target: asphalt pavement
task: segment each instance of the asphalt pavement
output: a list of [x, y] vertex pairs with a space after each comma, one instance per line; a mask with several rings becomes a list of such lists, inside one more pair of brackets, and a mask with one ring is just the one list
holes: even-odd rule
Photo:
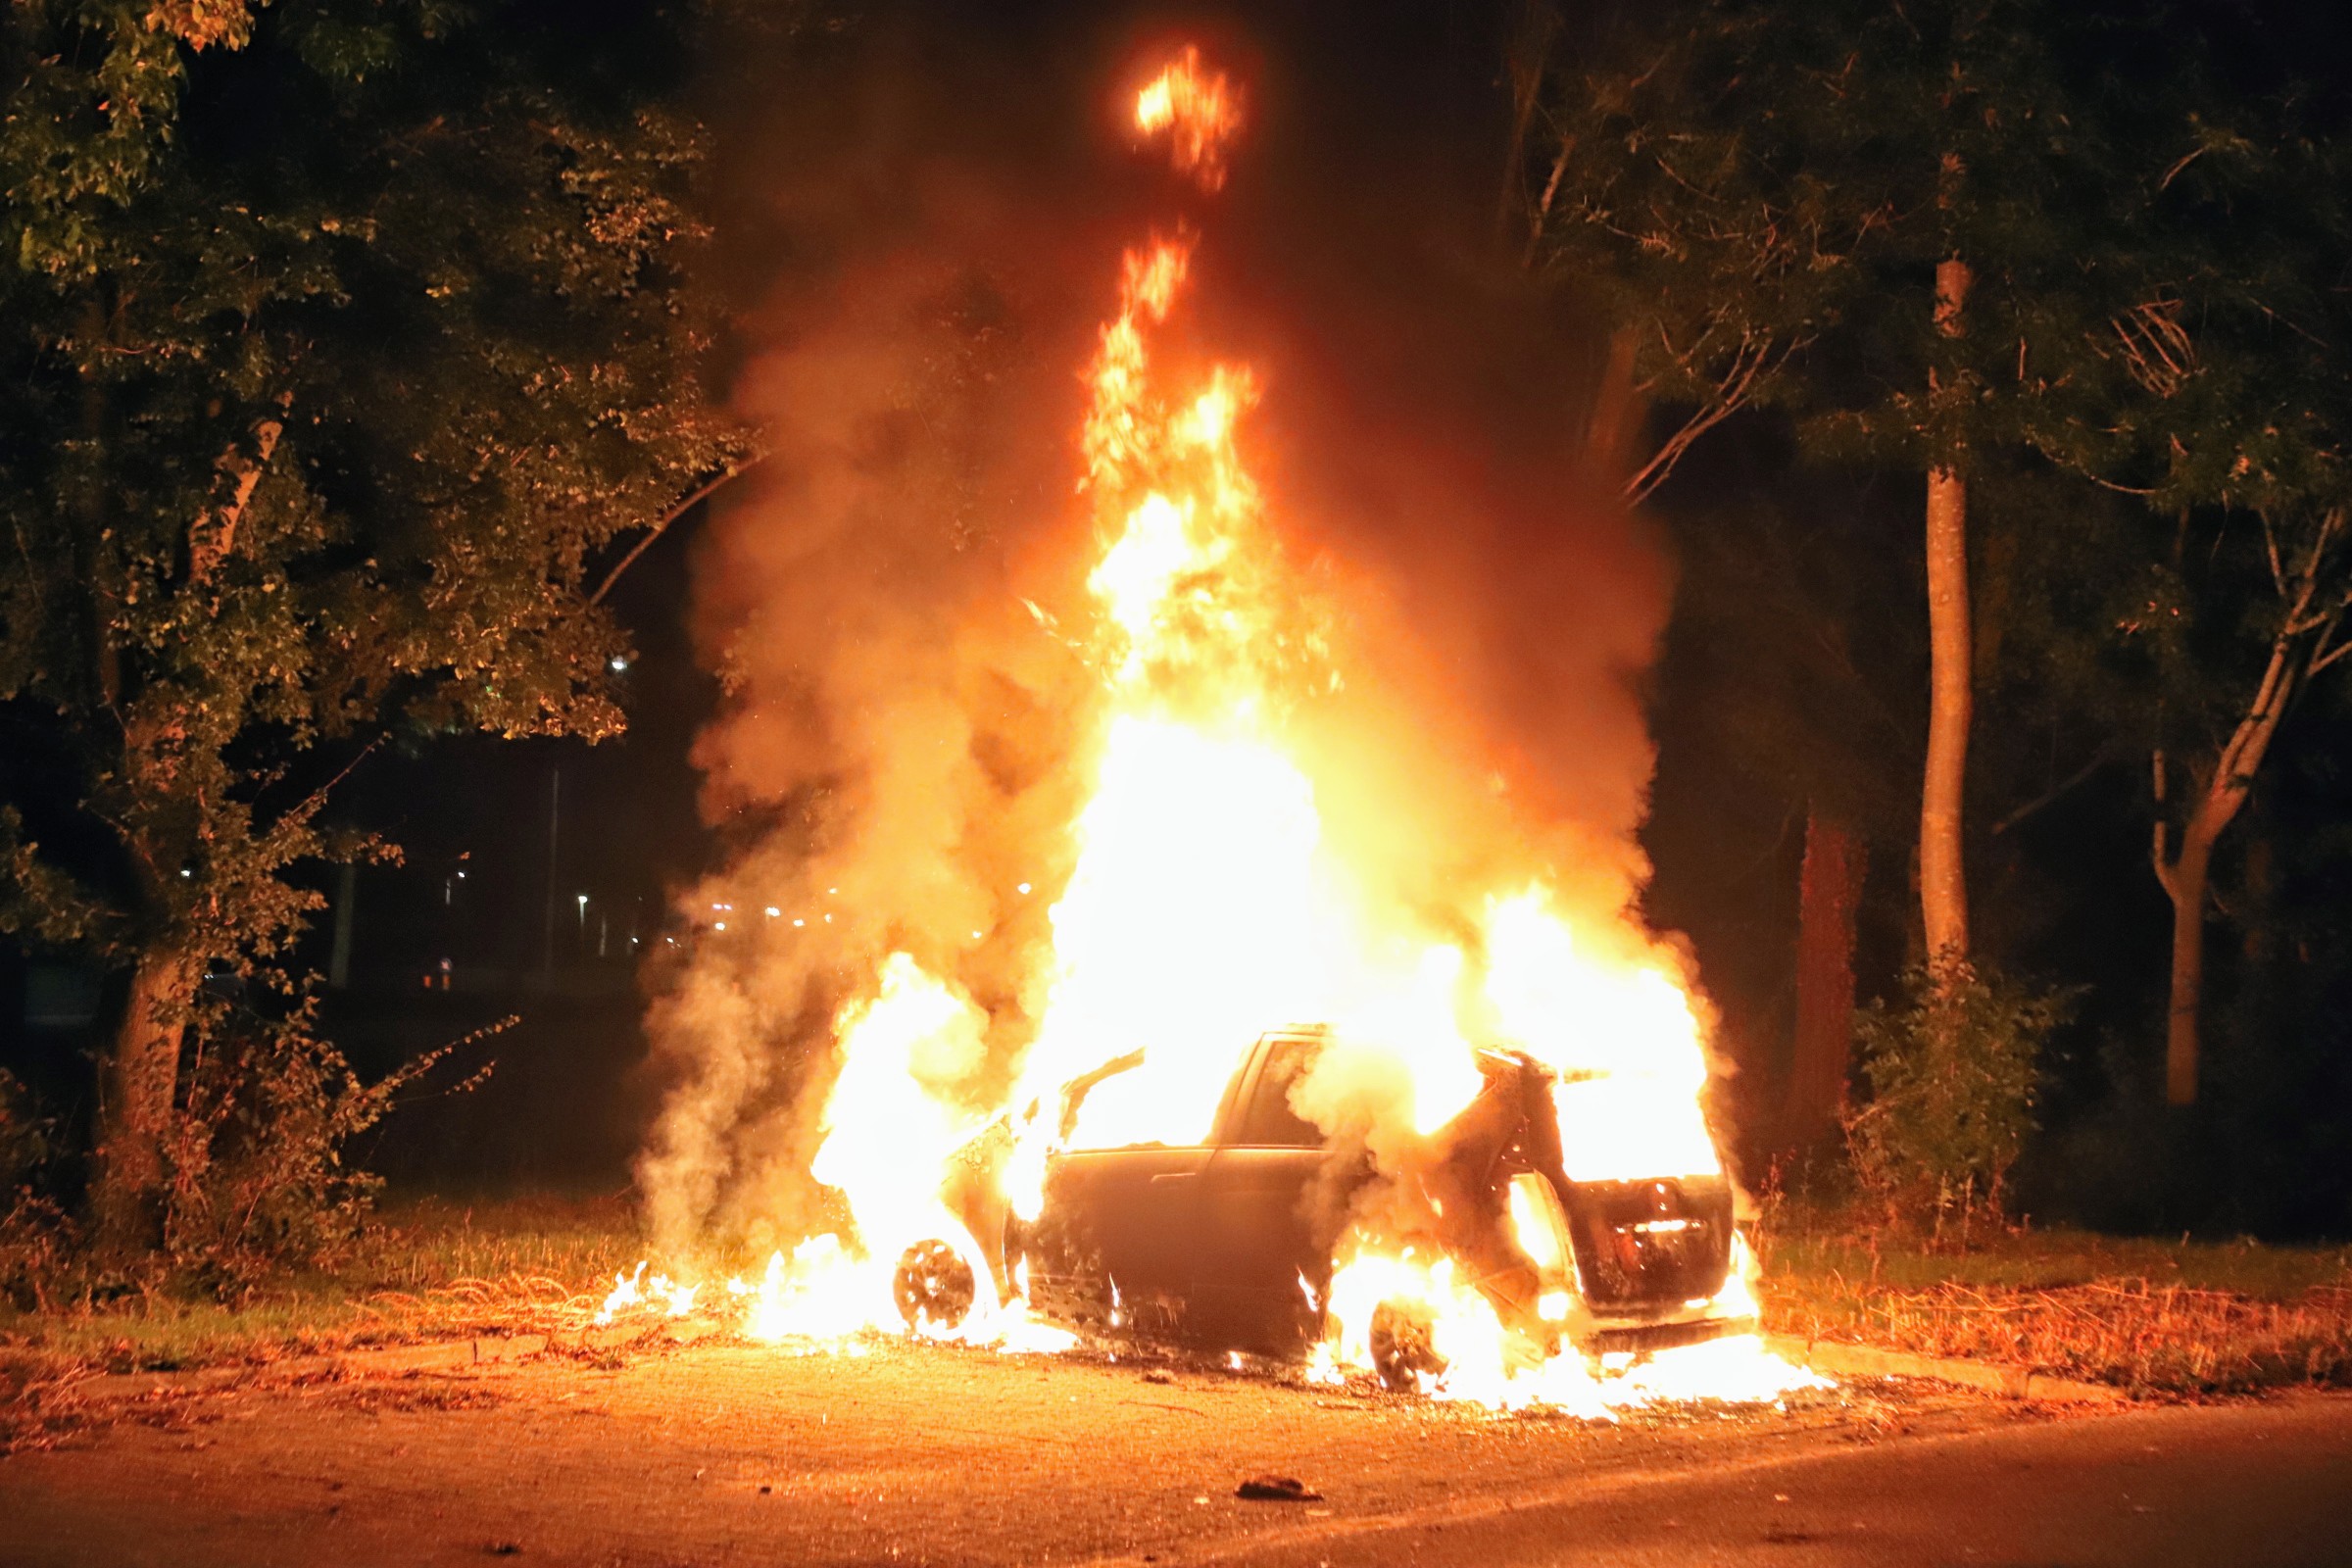
[[[1913, 1384], [1855, 1385], [1760, 1408], [1680, 1407], [1596, 1423], [1544, 1414], [1502, 1415], [1372, 1392], [1310, 1387], [1202, 1364], [1021, 1357], [886, 1343], [857, 1356], [708, 1344], [628, 1353], [562, 1356], [429, 1372], [349, 1372], [92, 1401], [54, 1446], [0, 1458], [0, 1564], [475, 1564], [486, 1560], [657, 1568], [731, 1564], [1690, 1564], [2352, 1565], [2352, 1396], [2311, 1396], [2194, 1407], [2058, 1409]], [[1294, 1477], [1315, 1497], [1259, 1501], [1235, 1495], [1240, 1482], [1267, 1474]]]

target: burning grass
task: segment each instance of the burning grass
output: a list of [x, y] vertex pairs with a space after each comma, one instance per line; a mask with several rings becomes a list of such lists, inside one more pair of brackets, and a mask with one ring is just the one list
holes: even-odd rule
[[1758, 1294], [1768, 1331], [2018, 1365], [2153, 1395], [2188, 1396], [2308, 1384], [2352, 1385], [2352, 1250], [2120, 1240], [2068, 1232], [2017, 1232], [1959, 1254], [1857, 1236], [1803, 1232], [1772, 1238]]

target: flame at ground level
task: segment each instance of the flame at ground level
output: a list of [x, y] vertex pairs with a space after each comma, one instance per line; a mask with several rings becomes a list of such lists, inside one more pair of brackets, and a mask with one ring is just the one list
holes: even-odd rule
[[[1452, 1281], [1446, 1260], [1423, 1270], [1410, 1260], [1381, 1259], [1335, 1280], [1333, 1311], [1348, 1327], [1339, 1330], [1297, 1374], [1306, 1383], [1334, 1385], [1370, 1379], [1370, 1351], [1361, 1330], [1375, 1304], [1404, 1294], [1447, 1300], [1437, 1348], [1456, 1358], [1448, 1370], [1420, 1380], [1420, 1396], [1503, 1410], [1549, 1409], [1597, 1421], [1660, 1401], [1768, 1403], [1833, 1383], [1774, 1355], [1752, 1332], [1637, 1357], [1621, 1353], [1589, 1361], [1571, 1354], [1510, 1367], [1494, 1349], [1504, 1339], [1482, 1298]], [[594, 1319], [596, 1325], [705, 1322], [793, 1354], [862, 1354], [880, 1337], [899, 1338], [905, 1326], [870, 1303], [889, 1300], [889, 1267], [854, 1257], [830, 1236], [771, 1255], [759, 1279], [730, 1278], [723, 1287], [724, 1308], [696, 1286], [674, 1286], [657, 1276], [654, 1294], [644, 1293], [643, 1269], [620, 1276]], [[1081, 1348], [1078, 1335], [1029, 1316], [1015, 1306], [984, 1309], [954, 1330], [916, 1331], [914, 1337], [1018, 1354], [1062, 1354]]]

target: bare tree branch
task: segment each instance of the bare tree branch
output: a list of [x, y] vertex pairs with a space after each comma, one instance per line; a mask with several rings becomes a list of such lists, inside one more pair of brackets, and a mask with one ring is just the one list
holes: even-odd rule
[[606, 576], [587, 601], [593, 607], [602, 603], [624, 572], [662, 536], [668, 526], [718, 489], [764, 461], [765, 453], [760, 453], [721, 472], [693, 491], [651, 526], [649, 531]]
[[2103, 745], [2095, 750], [2083, 765], [2067, 778], [2017, 808], [1993, 824], [1990, 831], [1993, 836], [1999, 836], [2057, 801], [2090, 778], [2112, 759], [2112, 748]]
[[[1745, 332], [1714, 388], [1703, 398], [1694, 412], [1659, 448], [1649, 461], [1625, 482], [1621, 492], [1630, 504], [1640, 504], [1663, 483], [1681, 458], [1699, 437], [1745, 405], [1760, 377], [1769, 369], [1778, 370], [1806, 341], [1793, 339], [1775, 353], [1770, 339]], [[1695, 356], [1695, 350], [1676, 357], [1689, 364]]]
[[1540, 197], [1529, 217], [1529, 233], [1522, 266], [1532, 268], [1547, 218], [1558, 189], [1573, 154], [1575, 139], [1572, 134], [1562, 137], [1561, 146]]

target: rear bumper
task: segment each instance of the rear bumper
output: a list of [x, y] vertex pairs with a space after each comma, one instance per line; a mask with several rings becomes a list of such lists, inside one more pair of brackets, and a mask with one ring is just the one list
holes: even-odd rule
[[1584, 1347], [1593, 1355], [1621, 1352], [1645, 1353], [1709, 1342], [1717, 1339], [1756, 1333], [1760, 1327], [1758, 1318], [1750, 1315], [1732, 1317], [1710, 1317], [1671, 1322], [1602, 1325], [1595, 1329]]

